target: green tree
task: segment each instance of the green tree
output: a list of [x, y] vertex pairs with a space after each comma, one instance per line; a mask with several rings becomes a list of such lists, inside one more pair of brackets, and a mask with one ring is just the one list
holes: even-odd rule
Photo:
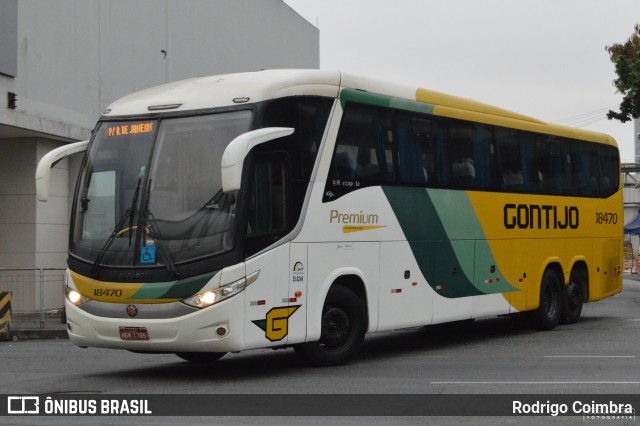
[[613, 82], [618, 92], [623, 95], [623, 99], [620, 105], [620, 112], [609, 111], [607, 115], [607, 119], [615, 119], [624, 123], [634, 118], [640, 118], [640, 23], [634, 26], [635, 31], [624, 44], [614, 44], [610, 46], [606, 46], [605, 50], [609, 53], [610, 59], [615, 65], [617, 77]]

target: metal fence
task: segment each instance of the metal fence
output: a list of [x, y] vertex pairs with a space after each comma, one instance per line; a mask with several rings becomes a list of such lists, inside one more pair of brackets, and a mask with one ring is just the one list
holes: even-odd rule
[[43, 316], [45, 311], [61, 309], [64, 307], [64, 285], [65, 269], [53, 268], [18, 268], [12, 269], [4, 268], [0, 268], [0, 290], [3, 290], [12, 292], [12, 309], [13, 313], [41, 313]]

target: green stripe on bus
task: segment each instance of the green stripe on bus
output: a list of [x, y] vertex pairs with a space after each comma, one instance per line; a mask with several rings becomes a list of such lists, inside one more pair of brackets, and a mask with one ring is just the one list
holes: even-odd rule
[[[471, 256], [474, 260], [470, 274], [474, 277], [473, 282], [474, 287], [486, 294], [508, 292], [516, 290], [505, 280], [496, 281], [495, 278], [492, 283], [484, 282], [489, 278], [504, 277], [494, 257], [475, 211], [466, 191], [458, 191], [427, 189], [428, 193], [449, 240], [454, 240], [464, 236], [465, 240], [473, 240], [473, 252], [469, 254], [456, 248], [460, 245], [453, 245], [458, 259], [462, 256]], [[476, 265], [483, 265], [486, 269], [482, 271], [475, 271]], [[489, 264], [495, 267], [494, 271], [490, 271]]]
[[144, 299], [161, 299], [164, 294], [169, 291], [171, 287], [177, 284], [175, 280], [170, 282], [144, 283], [140, 289], [129, 298], [132, 299], [140, 300]]
[[[400, 224], [423, 276], [437, 293], [445, 297], [454, 298], [516, 291], [505, 279], [488, 283], [481, 273], [475, 271], [476, 265], [494, 265], [496, 270], [490, 276], [502, 277], [473, 208], [465, 191], [428, 190], [424, 188], [409, 188], [384, 186], [383, 190]], [[464, 239], [457, 239], [457, 235], [464, 236]]]
[[343, 110], [347, 102], [354, 102], [382, 107], [399, 109], [426, 114], [433, 114], [434, 105], [432, 104], [409, 100], [404, 98], [394, 97], [372, 93], [364, 91], [346, 88], [342, 90], [340, 96], [341, 103]]
[[141, 300], [148, 299], [183, 299], [194, 295], [208, 283], [215, 274], [217, 272], [209, 273], [203, 275], [189, 278], [183, 280], [155, 283], [146, 283], [129, 299]]
[[166, 299], [181, 299], [192, 296], [204, 287], [217, 272], [215, 272], [189, 278], [179, 281], [160, 297]]

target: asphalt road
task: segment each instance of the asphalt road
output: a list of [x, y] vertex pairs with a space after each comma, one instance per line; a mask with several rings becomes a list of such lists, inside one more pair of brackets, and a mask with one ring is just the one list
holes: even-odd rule
[[[619, 295], [584, 307], [581, 320], [577, 324], [560, 326], [549, 332], [522, 330], [505, 317], [479, 320], [472, 323], [411, 329], [368, 336], [358, 359], [346, 366], [331, 368], [311, 368], [302, 363], [291, 350], [260, 350], [228, 355], [212, 365], [204, 367], [185, 362], [173, 355], [144, 355], [105, 349], [80, 349], [65, 341], [0, 342], [0, 394], [245, 394], [584, 394], [640, 394], [640, 282], [625, 279], [623, 292]], [[122, 423], [151, 424], [391, 424], [540, 424], [540, 418], [426, 418], [404, 417], [378, 418], [341, 417], [273, 418], [232, 417], [216, 418], [154, 418], [128, 418]], [[57, 423], [42, 417], [0, 419], [1, 424], [119, 424], [117, 418], [66, 418], [63, 423]], [[546, 418], [544, 422], [570, 424], [583, 423], [579, 418]]]

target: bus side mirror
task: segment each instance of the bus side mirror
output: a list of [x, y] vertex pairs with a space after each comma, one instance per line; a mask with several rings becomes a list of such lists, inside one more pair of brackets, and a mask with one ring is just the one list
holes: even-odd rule
[[257, 145], [282, 137], [290, 135], [294, 132], [294, 128], [278, 128], [274, 127], [254, 130], [243, 134], [237, 137], [228, 145], [223, 154], [221, 162], [222, 185], [222, 189], [224, 193], [232, 192], [240, 189], [244, 160], [251, 149]]
[[48, 201], [50, 176], [51, 168], [59, 161], [71, 155], [85, 151], [86, 151], [89, 141], [82, 141], [62, 146], [45, 154], [38, 164], [35, 175], [36, 185], [36, 193], [38, 201]]

